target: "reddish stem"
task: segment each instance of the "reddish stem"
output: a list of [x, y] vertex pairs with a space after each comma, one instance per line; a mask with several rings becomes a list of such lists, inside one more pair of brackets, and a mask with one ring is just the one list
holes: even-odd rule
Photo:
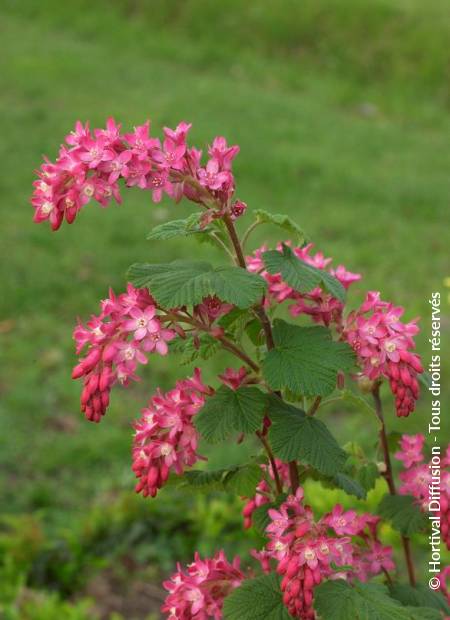
[[[233, 222], [229, 216], [225, 215], [223, 219], [230, 237], [230, 239], [234, 248], [238, 265], [245, 269], [247, 268], [245, 259], [241, 245]], [[261, 322], [265, 335], [267, 347], [269, 351], [275, 347], [271, 324], [262, 303], [255, 307], [254, 310]], [[292, 492], [295, 494], [299, 486], [297, 462], [293, 461], [289, 462], [289, 473]], [[278, 391], [277, 393], [281, 399], [281, 395]]]
[[[380, 394], [380, 383], [377, 382], [372, 391], [375, 407], [376, 414], [380, 422], [380, 430], [379, 434], [381, 447], [383, 452], [386, 469], [385, 476], [388, 486], [391, 495], [396, 496], [397, 494], [390, 456], [387, 434]], [[410, 539], [402, 534], [402, 542], [408, 573], [410, 585], [415, 587], [416, 583], [415, 573], [411, 550]]]

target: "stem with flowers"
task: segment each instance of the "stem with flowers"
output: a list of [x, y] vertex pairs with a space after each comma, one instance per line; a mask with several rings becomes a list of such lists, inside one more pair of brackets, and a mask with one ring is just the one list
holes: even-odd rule
[[[389, 383], [397, 416], [405, 418], [415, 410], [423, 368], [415, 350], [416, 320], [402, 321], [404, 309], [382, 299], [380, 292], [369, 291], [356, 309], [347, 309], [347, 291], [362, 276], [332, 262], [306, 242], [300, 228], [287, 216], [256, 210], [243, 236], [236, 225], [248, 211], [246, 203], [237, 198], [232, 164], [240, 149], [218, 136], [212, 141], [205, 164], [200, 150], [188, 145], [189, 124], [182, 122], [174, 129], [164, 128], [162, 140], [151, 135], [149, 121], [127, 133], [111, 117], [104, 128], [94, 129], [78, 121], [53, 162], [46, 160], [38, 173], [32, 200], [35, 223], [49, 222], [53, 231], [73, 222], [91, 200], [104, 207], [122, 200], [122, 189], [137, 187], [149, 193], [156, 204], [164, 198], [195, 205], [191, 215], [156, 226], [147, 237], [154, 245], [186, 237], [213, 242], [231, 262], [221, 266], [193, 259], [131, 265], [126, 290], [101, 301], [99, 313], [73, 330], [79, 359], [71, 376], [83, 382], [80, 406], [87, 420], [99, 423], [107, 412], [115, 385], [130, 386], [152, 357], [169, 355], [191, 365], [190, 376], [180, 379], [166, 393], [158, 388], [133, 424], [132, 469], [136, 477], [136, 492], [154, 499], [168, 481], [196, 492], [219, 490], [242, 497], [243, 527], [257, 529], [262, 541], [241, 566], [240, 558], [228, 559], [222, 549], [209, 559], [197, 555], [186, 569], [179, 567], [164, 584], [167, 594], [162, 610], [169, 620], [260, 620], [293, 618], [331, 620], [366, 617], [388, 619], [441, 618], [449, 609], [443, 595], [425, 593], [417, 586], [411, 552], [411, 537], [425, 536], [427, 467], [423, 452], [424, 437], [403, 435], [396, 458], [404, 463], [397, 492], [379, 393], [381, 382]], [[358, 406], [362, 417], [374, 411], [361, 392], [372, 391], [385, 464], [388, 490], [374, 512], [369, 509], [383, 484], [373, 454], [352, 442], [342, 448], [334, 436], [332, 414], [327, 424], [319, 417], [324, 404], [350, 402]], [[199, 441], [212, 445], [232, 438], [256, 451], [249, 461], [213, 471], [199, 451]], [[261, 224], [278, 226], [291, 236], [272, 248], [262, 246], [245, 255], [252, 231]], [[410, 584], [403, 584], [391, 547], [383, 542], [382, 522], [401, 534]], [[242, 366], [224, 368], [211, 385], [205, 382], [201, 369], [220, 349], [231, 353]], [[450, 499], [446, 495], [439, 512], [446, 544], [450, 544]], [[338, 504], [330, 500], [329, 489], [340, 492]], [[450, 457], [448, 452], [442, 464], [448, 468]]]

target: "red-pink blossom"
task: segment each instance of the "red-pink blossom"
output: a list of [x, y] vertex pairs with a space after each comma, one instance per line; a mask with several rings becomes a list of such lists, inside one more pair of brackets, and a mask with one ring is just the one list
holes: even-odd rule
[[[119, 182], [124, 181], [126, 187], [135, 187], [151, 191], [153, 201], [158, 203], [165, 194], [177, 202], [184, 195], [191, 200], [202, 203], [221, 214], [228, 211], [233, 219], [244, 213], [246, 205], [241, 201], [230, 202], [234, 191], [234, 180], [231, 170], [231, 162], [239, 150], [236, 146], [228, 147], [224, 138], [216, 138], [210, 150], [211, 157], [205, 167], [201, 167], [201, 150], [187, 147], [186, 138], [191, 125], [182, 122], [174, 130], [165, 127], [163, 142], [151, 136], [149, 121], [134, 128], [134, 132], [122, 133], [120, 124], [109, 118], [105, 129], [97, 128], [91, 131], [88, 123], [77, 122], [74, 130], [68, 134], [55, 162], [46, 159], [37, 174], [39, 178], [34, 184], [34, 191], [31, 201], [35, 210], [34, 221], [38, 223], [48, 220], [53, 230], [58, 230], [64, 219], [71, 224], [81, 209], [93, 199], [103, 206], [108, 206], [112, 199], [121, 202]], [[217, 210], [217, 202], [227, 206]], [[207, 190], [200, 191], [198, 185], [203, 185]]]
[[159, 390], [151, 399], [148, 407], [142, 410], [142, 416], [135, 424], [135, 434], [133, 442], [133, 470], [139, 481], [136, 486], [136, 490], [144, 495], [155, 497], [159, 488], [167, 481], [170, 470], [181, 476], [186, 466], [192, 466], [200, 457], [197, 452], [198, 442], [198, 434], [193, 424], [193, 418], [204, 404], [204, 397], [212, 391], [202, 383], [199, 369], [195, 369], [194, 378], [178, 381], [174, 389], [164, 394]]
[[[328, 514], [316, 521], [310, 508], [304, 504], [303, 490], [299, 488], [294, 496], [289, 496], [278, 509], [269, 509], [268, 513], [271, 520], [266, 530], [269, 541], [262, 555], [257, 556], [266, 568], [270, 567], [270, 558], [277, 562], [277, 572], [282, 576], [281, 587], [283, 594], [283, 601], [289, 612], [294, 617], [304, 619], [315, 619], [315, 613], [313, 608], [314, 588], [326, 578], [360, 579], [364, 580], [385, 570], [392, 570], [394, 566], [392, 559], [392, 549], [381, 544], [376, 535], [376, 525], [378, 518], [371, 515], [357, 515], [355, 511], [344, 512], [342, 507], [338, 505]], [[336, 533], [330, 534], [330, 528]]]
[[147, 289], [136, 289], [129, 283], [127, 293], [117, 296], [111, 290], [108, 298], [102, 301], [100, 315], [92, 317], [85, 325], [79, 323], [73, 333], [76, 344], [76, 351], [79, 356], [86, 346], [86, 354], [75, 367], [72, 374], [74, 380], [83, 377], [84, 385], [81, 397], [81, 409], [89, 420], [99, 422], [108, 407], [111, 388], [117, 382], [127, 385], [131, 381], [138, 380], [135, 374], [138, 364], [147, 364], [146, 352], [155, 351], [164, 356], [167, 352], [167, 342], [173, 339], [176, 335], [173, 330], [165, 328], [160, 320], [156, 316], [156, 307]]
[[358, 310], [351, 312], [347, 317], [343, 325], [342, 336], [352, 347], [356, 353], [364, 375], [371, 380], [376, 380], [385, 376], [389, 381], [391, 389], [395, 397], [395, 405], [398, 416], [407, 416], [414, 410], [416, 401], [419, 395], [419, 386], [417, 375], [424, 371], [419, 356], [411, 350], [415, 348], [414, 337], [418, 333], [417, 320], [406, 323], [399, 321], [405, 309], [381, 300], [379, 292], [369, 292], [365, 300]]
[[194, 562], [188, 566], [184, 571], [178, 563], [176, 572], [168, 580], [163, 583], [164, 587], [169, 593], [161, 610], [167, 614], [167, 620], [206, 620], [211, 619], [218, 620], [222, 618], [223, 601], [231, 592], [241, 584], [245, 577], [240, 568], [240, 561], [237, 556], [232, 563], [228, 561], [223, 551], [219, 551], [213, 558], [206, 558], [202, 560], [199, 554], [195, 554]]
[[[424, 437], [420, 435], [402, 435], [400, 442], [400, 449], [394, 456], [403, 462], [404, 470], [400, 472], [399, 476], [402, 483], [399, 489], [400, 494], [412, 495], [423, 512], [429, 513], [430, 488], [434, 490], [435, 496], [435, 502], [433, 506], [433, 511], [430, 515], [440, 520], [440, 528], [442, 539], [450, 550], [450, 464], [446, 457], [440, 460], [439, 467], [436, 467], [436, 461], [427, 462], [423, 453]], [[439, 501], [437, 502], [436, 491], [439, 490]], [[447, 445], [447, 454], [450, 450]]]

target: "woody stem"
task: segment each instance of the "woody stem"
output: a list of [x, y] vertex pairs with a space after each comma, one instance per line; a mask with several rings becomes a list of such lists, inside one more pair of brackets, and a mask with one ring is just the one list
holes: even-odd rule
[[[223, 219], [229, 235], [232, 244], [234, 248], [238, 265], [245, 269], [247, 268], [242, 246], [239, 239], [233, 222], [229, 216], [225, 215]], [[269, 351], [275, 347], [273, 336], [272, 327], [269, 318], [266, 313], [262, 303], [254, 307], [254, 310], [261, 322], [264, 331], [267, 347]], [[289, 471], [291, 487], [293, 494], [297, 491], [299, 484], [297, 463], [296, 460], [289, 462]], [[276, 470], [274, 468], [274, 476]], [[277, 394], [281, 397], [280, 393]]]
[[[380, 422], [380, 432], [379, 430], [380, 443], [383, 453], [386, 469], [385, 476], [388, 486], [390, 494], [394, 496], [397, 494], [390, 456], [386, 427], [380, 395], [380, 384], [378, 381], [372, 390], [372, 394], [374, 401], [376, 414]], [[415, 587], [416, 583], [415, 573], [411, 550], [410, 539], [402, 534], [402, 542], [408, 574], [410, 585]]]

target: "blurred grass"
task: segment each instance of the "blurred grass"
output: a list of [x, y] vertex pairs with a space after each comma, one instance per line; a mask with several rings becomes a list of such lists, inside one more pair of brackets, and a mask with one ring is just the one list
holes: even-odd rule
[[[359, 0], [250, 2], [193, 0], [40, 2], [4, 0], [0, 6], [2, 51], [0, 69], [2, 264], [2, 294], [0, 302], [1, 375], [0, 434], [1, 491], [5, 513], [39, 509], [50, 523], [60, 524], [80, 517], [95, 498], [133, 486], [129, 470], [130, 424], [157, 384], [167, 389], [178, 375], [190, 372], [169, 360], [155, 360], [142, 383], [125, 392], [116, 389], [108, 417], [99, 427], [82, 421], [78, 412], [79, 386], [69, 379], [73, 358], [71, 333], [76, 316], [88, 317], [110, 286], [122, 290], [127, 266], [136, 260], [161, 260], [194, 254], [220, 259], [209, 247], [175, 242], [148, 244], [144, 233], [158, 222], [188, 213], [186, 204], [153, 206], [148, 195], [128, 191], [123, 206], [104, 211], [93, 205], [85, 209], [72, 227], [65, 226], [56, 234], [32, 223], [28, 201], [34, 169], [40, 165], [42, 152], [53, 158], [61, 141], [79, 117], [99, 126], [109, 114], [131, 126], [151, 117], [155, 133], [184, 119], [194, 122], [191, 141], [204, 147], [216, 134], [242, 146], [236, 165], [238, 195], [252, 207], [291, 214], [325, 253], [365, 276], [349, 300], [356, 303], [367, 289], [380, 289], [385, 297], [407, 307], [406, 317], [423, 316], [419, 350], [428, 361], [429, 296], [449, 274], [448, 183], [450, 122], [448, 112], [448, 45], [450, 26], [446, 2], [409, 0], [363, 2]], [[376, 430], [355, 414], [342, 415], [337, 410], [333, 427], [342, 440], [347, 441], [350, 432], [368, 446]], [[392, 428], [425, 433], [430, 400], [424, 395], [415, 414], [407, 422], [390, 419]], [[264, 228], [254, 241], [276, 240], [276, 232]], [[224, 462], [224, 449], [212, 453], [212, 465]], [[224, 365], [224, 357], [211, 362], [210, 376]]]

